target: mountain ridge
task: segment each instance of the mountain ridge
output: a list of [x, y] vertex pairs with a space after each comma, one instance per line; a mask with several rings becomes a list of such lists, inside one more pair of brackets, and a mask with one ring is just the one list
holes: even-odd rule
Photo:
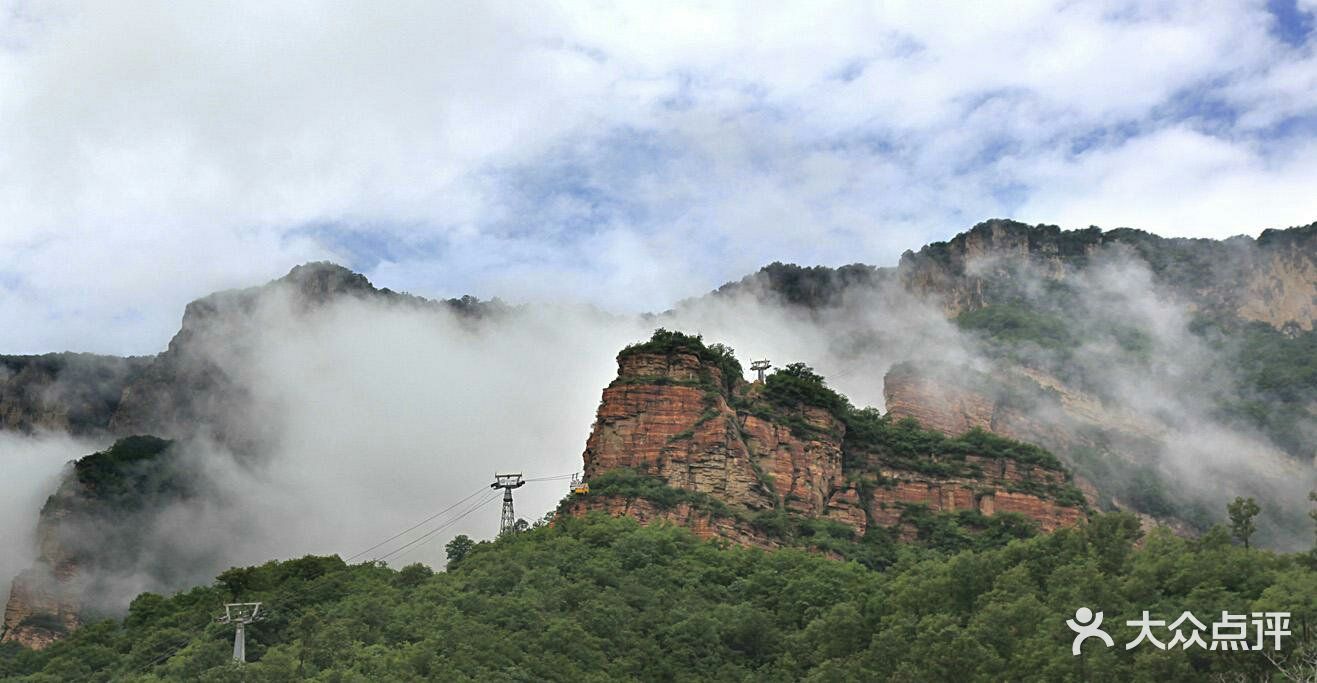
[[[1088, 313], [1110, 315], [1080, 296], [1099, 270], [1132, 260], [1152, 274], [1150, 288], [1166, 277], [1179, 283], [1154, 295], [1203, 325], [1202, 342], [1234, 344], [1252, 334], [1270, 349], [1240, 395], [1253, 403], [1217, 406], [1234, 418], [1302, 450], [1317, 402], [1303, 377], [1285, 384], [1291, 355], [1313, 362], [1312, 289], [1317, 286], [1317, 224], [1226, 241], [1167, 239], [1128, 229], [1074, 231], [999, 220], [984, 222], [946, 242], [930, 244], [889, 269], [857, 264], [836, 269], [776, 263], [704, 295], [710, 299], [750, 296], [808, 313], [813, 320], [863, 301], [861, 294], [891, 287], [935, 303], [982, 356], [981, 367], [896, 366], [885, 375], [886, 423], [854, 422], [844, 399], [816, 390], [808, 367], [798, 368], [792, 396], [822, 398], [823, 404], [769, 402], [766, 385], [748, 383], [733, 356], [701, 346], [674, 354], [640, 345], [619, 355], [619, 375], [605, 392], [583, 461], [598, 496], [569, 502], [564, 511], [582, 514], [594, 509], [641, 519], [679, 521], [700, 533], [762, 548], [801, 544], [841, 556], [871, 532], [914, 543], [930, 533], [945, 533], [950, 514], [979, 533], [1013, 532], [988, 525], [1002, 511], [1019, 513], [1046, 531], [1078, 523], [1077, 508], [1129, 510], [1141, 514], [1146, 527], [1168, 523], [1184, 533], [1200, 533], [1216, 518], [1197, 500], [1176, 500], [1171, 472], [1157, 470], [1166, 423], [1145, 425], [1120, 413], [1119, 394], [1106, 393], [1084, 373], [1105, 372], [1113, 358], [1139, 368], [1158, 347], [1137, 329], [1099, 329], [1106, 353], [1084, 363]], [[496, 300], [431, 300], [374, 286], [364, 275], [321, 261], [294, 267], [286, 276], [259, 286], [214, 293], [188, 304], [179, 331], [159, 355], [135, 359], [74, 355], [0, 358], [0, 428], [26, 432], [56, 430], [104, 438], [149, 434], [172, 439], [208, 438], [238, 453], [255, 452], [269, 436], [233, 374], [244, 370], [246, 345], [274, 298], [274, 315], [297, 318], [341, 299], [454, 313], [472, 325], [516, 309]], [[1008, 471], [966, 450], [966, 432], [987, 448], [997, 436], [1038, 443], [1061, 459], [1048, 473]], [[847, 435], [864, 428], [889, 436], [908, 416], [923, 424], [905, 427], [910, 438], [956, 451], [950, 455], [926, 446], [916, 461], [887, 462], [846, 447]], [[1194, 280], [1219, 276], [1249, 293], [1244, 299], [1223, 294], [1226, 286]], [[632, 436], [607, 431], [608, 419], [635, 424]], [[1234, 260], [1206, 269], [1201, 264], [1222, 254]], [[1291, 505], [1288, 529], [1307, 520]], [[1292, 449], [1287, 467], [1303, 462], [1304, 451]], [[1255, 420], [1258, 415], [1289, 420], [1273, 426]], [[1301, 484], [1304, 470], [1280, 474]], [[1083, 491], [1069, 489], [1068, 467]], [[788, 382], [781, 370], [769, 381]], [[940, 466], [919, 472], [922, 461]], [[55, 616], [70, 613], [61, 602]]]

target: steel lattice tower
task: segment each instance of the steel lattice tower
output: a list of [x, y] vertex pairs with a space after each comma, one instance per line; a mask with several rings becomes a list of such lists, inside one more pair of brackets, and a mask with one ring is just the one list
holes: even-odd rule
[[504, 492], [500, 528], [500, 535], [513, 530], [516, 520], [514, 511], [512, 490], [521, 487], [524, 483], [521, 473], [513, 473], [509, 474], [496, 474], [495, 481], [491, 484], [491, 488], [502, 488]]

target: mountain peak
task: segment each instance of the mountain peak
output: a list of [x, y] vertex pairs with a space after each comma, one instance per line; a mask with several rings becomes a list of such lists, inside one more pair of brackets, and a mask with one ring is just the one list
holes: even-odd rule
[[276, 282], [292, 284], [309, 299], [319, 302], [327, 300], [335, 295], [347, 293], [374, 293], [379, 291], [365, 276], [333, 262], [317, 261], [296, 266]]
[[291, 284], [307, 303], [322, 304], [340, 295], [358, 295], [373, 296], [380, 292], [365, 275], [328, 261], [313, 261], [293, 268], [285, 275], [274, 283]]

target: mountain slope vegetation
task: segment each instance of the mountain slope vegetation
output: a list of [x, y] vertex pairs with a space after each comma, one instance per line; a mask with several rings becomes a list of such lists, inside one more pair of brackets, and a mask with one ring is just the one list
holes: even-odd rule
[[[166, 597], [143, 593], [123, 620], [94, 623], [45, 650], [0, 649], [0, 677], [22, 681], [196, 680], [200, 681], [519, 680], [614, 681], [618, 680], [841, 681], [879, 680], [1158, 681], [1205, 680], [1216, 674], [1253, 678], [1277, 671], [1259, 653], [1120, 647], [1138, 632], [1123, 623], [1145, 611], [1172, 618], [1188, 608], [1206, 621], [1222, 611], [1289, 610], [1295, 636], [1284, 641], [1282, 656], [1311, 645], [1317, 620], [1317, 576], [1306, 557], [1237, 547], [1220, 528], [1192, 541], [1157, 531], [1137, 548], [1138, 524], [1129, 516], [1111, 513], [1084, 525], [986, 550], [951, 553], [908, 546], [884, 573], [797, 550], [766, 552], [700, 541], [686, 529], [599, 516], [569, 518], [491, 542], [451, 545], [449, 571], [436, 573], [419, 564], [396, 570], [373, 564], [347, 565], [336, 557], [311, 557], [225, 571], [213, 584]], [[248, 627], [248, 665], [240, 669], [229, 662], [233, 628], [213, 622], [226, 601], [262, 601], [270, 617]], [[1117, 647], [1086, 646], [1082, 658], [1070, 655], [1071, 632], [1064, 623], [1080, 605], [1103, 610]]]

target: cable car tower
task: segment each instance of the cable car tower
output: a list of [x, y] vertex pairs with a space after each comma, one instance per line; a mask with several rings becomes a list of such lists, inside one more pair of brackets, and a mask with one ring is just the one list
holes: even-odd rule
[[756, 360], [751, 363], [751, 369], [757, 372], [758, 377], [757, 381], [763, 383], [765, 379], [765, 373], [771, 366], [770, 360], [764, 359], [762, 360]]
[[260, 613], [261, 602], [252, 603], [233, 603], [225, 604], [225, 615], [216, 619], [217, 622], [226, 624], [231, 623], [236, 625], [233, 653], [232, 659], [239, 664], [245, 664], [245, 625], [265, 618]]
[[511, 473], [509, 474], [495, 474], [495, 481], [491, 484], [491, 488], [502, 488], [504, 492], [500, 530], [500, 535], [507, 533], [515, 528], [516, 520], [513, 507], [513, 499], [512, 490], [523, 486], [526, 482], [522, 480], [522, 473]]

